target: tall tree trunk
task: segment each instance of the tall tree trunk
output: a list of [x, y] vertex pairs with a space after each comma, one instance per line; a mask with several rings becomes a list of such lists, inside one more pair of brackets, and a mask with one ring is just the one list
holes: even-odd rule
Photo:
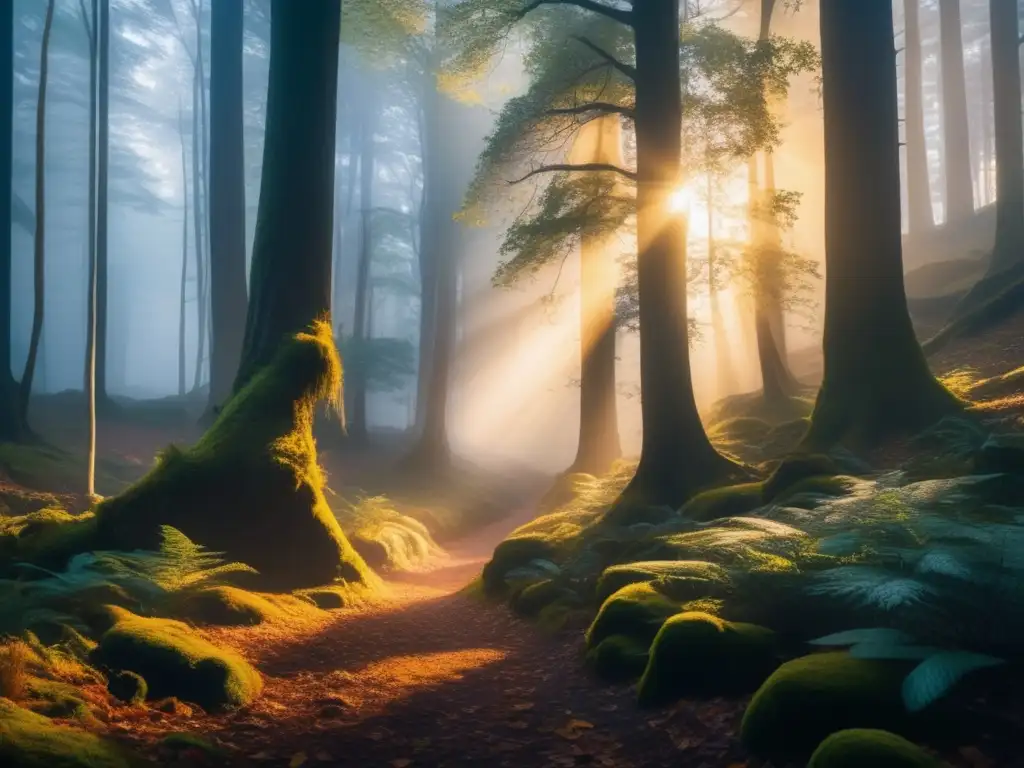
[[88, 233], [87, 330], [84, 380], [88, 412], [88, 442], [86, 492], [90, 497], [95, 495], [96, 434], [97, 430], [96, 407], [96, 314], [97, 282], [96, 236], [97, 104], [97, 91], [98, 77], [97, 44], [98, 0], [91, 0], [91, 15], [86, 16], [84, 0], [80, 0], [80, 6], [87, 33], [90, 57], [89, 138], [89, 150]]
[[925, 135], [923, 97], [922, 54], [919, 17], [920, 0], [903, 0], [905, 20], [905, 49], [904, 53], [905, 67], [904, 119], [906, 156], [909, 232], [911, 236], [921, 235], [935, 227], [928, 173], [927, 149]]
[[360, 226], [360, 250], [357, 268], [352, 337], [352, 348], [359, 361], [349, 374], [346, 392], [349, 397], [348, 429], [351, 440], [357, 445], [365, 445], [368, 441], [367, 408], [367, 375], [368, 355], [367, 332], [368, 299], [373, 255], [373, 182], [376, 171], [374, 139], [376, 107], [372, 86], [366, 90], [359, 130]]
[[109, 261], [108, 255], [109, 235], [109, 197], [108, 193], [109, 167], [109, 135], [110, 57], [109, 53], [110, 35], [110, 0], [99, 0], [98, 35], [98, 104], [97, 181], [96, 190], [97, 200], [96, 249], [97, 253], [96, 342], [96, 396], [98, 410], [109, 410], [112, 404], [109, 396], [107, 374], [108, 369]]
[[36, 223], [33, 264], [34, 280], [34, 309], [28, 354], [21, 382], [20, 404], [22, 421], [26, 423], [40, 341], [43, 327], [45, 306], [45, 157], [46, 103], [49, 49], [52, 28], [55, 0], [48, 0], [42, 35], [36, 117], [35, 158], [35, 219]]
[[693, 391], [689, 353], [686, 287], [686, 224], [684, 218], [670, 213], [669, 197], [680, 182], [681, 142], [681, 107], [678, 0], [649, 0], [642, 6], [636, 5], [632, 12], [636, 53], [636, 100], [638, 276], [639, 299], [642, 444], [639, 466], [623, 497], [657, 505], [679, 506], [701, 489], [727, 478], [734, 466], [713, 448], [702, 426]]
[[943, 152], [945, 164], [945, 222], [958, 222], [970, 217], [974, 211], [968, 115], [965, 78], [960, 6], [960, 0], [939, 0], [943, 123]]
[[994, 129], [996, 169], [996, 231], [994, 248], [989, 271], [991, 275], [1024, 265], [1024, 155], [1022, 131], [1021, 79], [1018, 48], [1019, 44], [1017, 0], [990, 0], [991, 51], [992, 55]]
[[[616, 265], [606, 237], [584, 234], [580, 248], [580, 348], [581, 370], [578, 450], [570, 471], [596, 474], [605, 473], [621, 454], [618, 426], [616, 380], [616, 332], [615, 311]], [[621, 145], [621, 123], [618, 114], [595, 119], [584, 125], [577, 135], [570, 158], [573, 163], [605, 163], [619, 166], [623, 164]]]
[[993, 108], [991, 54], [990, 48], [989, 66], [985, 66], [984, 58], [980, 57], [981, 106], [980, 113], [980, 150], [981, 180], [982, 194], [980, 204], [987, 205], [993, 202], [993, 177], [994, 143], [991, 108]]
[[[418, 346], [418, 361], [413, 432], [418, 436], [423, 433], [428, 401], [430, 377], [430, 367], [433, 351], [437, 293], [436, 256], [432, 241], [428, 243], [424, 238], [431, 225], [427, 220], [427, 187], [425, 178], [418, 214], [419, 237], [418, 259], [420, 286], [420, 304]], [[424, 157], [427, 150], [427, 116], [435, 109], [439, 96], [432, 78], [426, 76], [421, 91], [421, 101], [418, 117], [419, 144]]]
[[200, 119], [200, 73], [198, 62], [194, 68], [192, 102], [192, 173], [193, 195], [193, 231], [196, 262], [197, 349], [193, 380], [193, 390], [198, 390], [202, 383], [202, 373], [206, 350], [206, 289], [207, 261], [205, 257], [205, 241], [204, 237], [202, 157], [203, 153], [202, 130]]
[[229, 398], [234, 375], [238, 368], [244, 334], [247, 299], [246, 274], [245, 183], [243, 105], [243, 0], [219, 0], [211, 5], [211, 53], [210, 104], [211, 136], [208, 210], [210, 237], [210, 288], [212, 333], [210, 361], [210, 391], [207, 410], [210, 417]]
[[188, 265], [188, 220], [189, 214], [186, 135], [183, 109], [179, 97], [179, 133], [181, 148], [181, 171], [183, 200], [182, 215], [182, 248], [179, 302], [178, 374], [178, 396], [183, 398], [186, 394], [186, 338], [187, 324], [186, 313], [187, 305], [186, 296]]
[[879, 442], [891, 434], [919, 430], [960, 407], [958, 401], [934, 379], [916, 339], [907, 308], [903, 277], [901, 232], [900, 165], [896, 71], [891, 0], [822, 0], [820, 10], [825, 150], [826, 308], [824, 334], [824, 379], [816, 402], [806, 446], [820, 449], [845, 439], [864, 444]]
[[717, 373], [717, 397], [723, 397], [736, 391], [737, 379], [732, 357], [732, 351], [728, 338], [728, 333], [722, 312], [720, 295], [717, 280], [717, 246], [715, 233], [714, 198], [714, 175], [709, 172], [707, 178], [707, 219], [708, 241], [707, 246], [709, 302]]
[[12, 249], [13, 205], [12, 182], [13, 172], [13, 92], [14, 70], [14, 3], [0, 4], [0, 94], [0, 440], [17, 441], [27, 437], [28, 429], [19, 406], [19, 389], [12, 373], [11, 337], [12, 333]]
[[244, 345], [234, 391], [238, 392], [273, 356], [284, 339], [309, 327], [318, 318], [330, 319], [331, 249], [341, 0], [299, 3], [288, 0], [272, 0], [270, 67], [262, 179], [251, 268], [250, 293]]

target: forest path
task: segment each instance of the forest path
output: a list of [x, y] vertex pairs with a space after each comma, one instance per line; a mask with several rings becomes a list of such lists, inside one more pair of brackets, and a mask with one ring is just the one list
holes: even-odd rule
[[[234, 636], [265, 677], [265, 694], [253, 706], [231, 715], [188, 719], [168, 718], [153, 724], [154, 731], [187, 730], [204, 733], [245, 758], [239, 763], [272, 766], [357, 766], [361, 768], [499, 768], [538, 768], [586, 765], [631, 768], [688, 767], [724, 768], [746, 766], [734, 737], [743, 702], [684, 703], [673, 710], [649, 713], [638, 710], [630, 687], [608, 687], [589, 677], [582, 662], [579, 630], [549, 636], [512, 615], [506, 606], [489, 604], [460, 590], [477, 575], [498, 541], [532, 515], [524, 510], [450, 545], [448, 558], [426, 573], [403, 575], [388, 582], [388, 595], [373, 604], [343, 612], [327, 624], [301, 636], [244, 634]], [[232, 641], [230, 632], [218, 640]]]

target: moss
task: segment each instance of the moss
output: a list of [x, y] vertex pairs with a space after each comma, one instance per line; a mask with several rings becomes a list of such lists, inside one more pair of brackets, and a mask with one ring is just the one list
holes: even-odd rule
[[95, 549], [96, 519], [92, 513], [73, 515], [60, 508], [47, 508], [36, 512], [12, 518], [0, 519], [0, 536], [3, 540], [2, 549], [10, 562], [20, 561], [29, 562], [52, 569], [62, 568], [69, 558], [78, 552]]
[[226, 404], [213, 425], [191, 449], [168, 448], [147, 475], [121, 494], [101, 503], [97, 509], [98, 537], [105, 549], [157, 549], [162, 525], [175, 527], [195, 542], [256, 568], [267, 587], [286, 589], [317, 586], [339, 578], [352, 583], [376, 584], [373, 574], [350, 545], [324, 498], [324, 476], [318, 464], [312, 426], [315, 407], [321, 399], [335, 400], [341, 384], [341, 368], [328, 324], [317, 322], [311, 330], [283, 344], [276, 358]]
[[598, 677], [610, 683], [628, 682], [640, 677], [648, 664], [649, 645], [626, 635], [612, 635], [605, 638], [586, 653], [586, 661]]
[[705, 521], [719, 518], [744, 515], [763, 505], [762, 496], [762, 482], [754, 482], [718, 487], [699, 493], [683, 506], [679, 513], [682, 517], [700, 521]]
[[511, 602], [512, 609], [520, 615], [528, 618], [536, 616], [547, 606], [566, 594], [566, 590], [555, 581], [551, 579], [546, 579], [526, 586], [515, 594]]
[[304, 590], [300, 590], [295, 593], [298, 598], [309, 601], [314, 606], [322, 610], [339, 610], [353, 603], [355, 596], [352, 591], [342, 586], [331, 587], [326, 586], [321, 588]]
[[53, 718], [95, 721], [90, 704], [82, 696], [76, 687], [62, 682], [37, 678], [31, 678], [26, 685], [25, 698], [26, 707], [36, 713]]
[[162, 738], [158, 744], [158, 749], [164, 753], [198, 752], [207, 757], [217, 760], [225, 759], [228, 755], [227, 751], [207, 739], [192, 733], [181, 732], [169, 734]]
[[786, 504], [791, 500], [804, 494], [840, 497], [848, 494], [856, 483], [857, 479], [843, 475], [835, 475], [831, 476], [814, 476], [805, 478], [795, 483], [774, 498], [775, 503]]
[[660, 593], [647, 583], [639, 583], [626, 586], [612, 594], [602, 605], [586, 633], [586, 645], [588, 649], [594, 648], [604, 639], [613, 635], [623, 635], [648, 644], [653, 640], [663, 623], [671, 616], [679, 611], [678, 605]]
[[596, 594], [598, 601], [603, 602], [620, 589], [628, 585], [638, 583], [652, 583], [662, 593], [676, 600], [684, 601], [716, 596], [727, 589], [729, 582], [728, 573], [719, 565], [698, 560], [688, 561], [644, 561], [615, 565], [605, 569], [598, 580]]
[[879, 728], [899, 732], [910, 728], [910, 719], [902, 705], [901, 688], [906, 666], [899, 664], [856, 659], [843, 652], [831, 652], [802, 657], [783, 664], [764, 683], [753, 697], [742, 719], [741, 738], [745, 746], [758, 757], [779, 762], [804, 759], [830, 734], [848, 728]]
[[208, 710], [247, 704], [259, 694], [262, 688], [262, 681], [258, 673], [239, 655], [216, 647], [181, 622], [165, 619], [143, 618], [115, 608], [116, 623], [102, 637], [97, 648], [92, 655], [95, 662], [110, 669], [132, 671], [143, 677], [149, 685], [149, 695], [153, 698], [175, 697], [198, 704]]
[[828, 456], [821, 454], [799, 454], [789, 456], [783, 459], [764, 482], [762, 489], [762, 499], [765, 504], [773, 501], [786, 491], [802, 480], [814, 477], [832, 476], [838, 474], [838, 469], [834, 461]]
[[91, 733], [54, 724], [48, 718], [19, 707], [8, 700], [0, 698], [0, 764], [20, 768], [130, 768], [135, 762], [118, 746]]
[[638, 699], [642, 706], [661, 705], [686, 695], [723, 695], [749, 692], [759, 686], [777, 665], [775, 636], [772, 631], [756, 625], [730, 622], [706, 613], [686, 612], [670, 617], [660, 629], [651, 646], [649, 660], [638, 689]]
[[536, 559], [551, 559], [556, 556], [557, 551], [554, 545], [542, 536], [536, 535], [514, 536], [501, 542], [495, 549], [491, 560], [485, 565], [481, 574], [485, 591], [489, 594], [501, 594], [505, 589], [504, 578], [507, 573], [515, 568], [523, 566]]
[[176, 613], [180, 618], [218, 626], [251, 626], [265, 623], [282, 622], [294, 617], [308, 616], [315, 613], [314, 607], [305, 600], [288, 595], [265, 595], [227, 586], [220, 586], [190, 592], [183, 597], [177, 607]]
[[821, 743], [812, 756], [806, 768], [862, 768], [866, 766], [873, 768], [941, 768], [942, 763], [914, 744], [899, 736], [882, 730], [862, 729], [848, 729], [832, 734]]
[[110, 675], [107, 687], [108, 692], [118, 700], [128, 704], [135, 705], [141, 704], [146, 700], [148, 693], [148, 686], [145, 680], [139, 675], [133, 672], [121, 671]]

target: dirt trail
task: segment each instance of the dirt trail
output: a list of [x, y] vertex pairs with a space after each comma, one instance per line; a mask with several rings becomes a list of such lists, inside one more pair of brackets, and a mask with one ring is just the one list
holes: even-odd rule
[[[589, 678], [581, 662], [579, 631], [550, 636], [515, 618], [504, 606], [487, 604], [459, 592], [478, 572], [499, 540], [529, 516], [516, 514], [449, 547], [450, 558], [428, 572], [389, 581], [389, 595], [376, 604], [343, 613], [328, 624], [297, 637], [271, 636], [258, 643], [251, 634], [242, 645], [267, 679], [264, 696], [250, 708], [227, 716], [194, 718], [166, 716], [141, 728], [152, 736], [182, 729], [203, 733], [246, 757], [240, 764], [275, 766], [356, 766], [360, 768], [533, 767], [584, 765], [630, 767], [687, 766], [713, 768], [745, 765], [733, 737], [742, 705], [737, 702], [687, 703], [669, 712], [638, 712], [630, 688], [610, 688]], [[135, 736], [146, 738], [137, 726]]]

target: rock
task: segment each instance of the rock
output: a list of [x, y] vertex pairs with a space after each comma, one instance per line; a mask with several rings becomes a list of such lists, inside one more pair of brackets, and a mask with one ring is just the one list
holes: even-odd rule
[[990, 436], [981, 447], [975, 457], [975, 470], [981, 473], [999, 473], [1024, 474], [1024, 434], [1002, 434]]
[[902, 737], [882, 730], [862, 729], [848, 729], [832, 734], [821, 743], [812, 756], [806, 768], [941, 768], [941, 762]]
[[729, 587], [728, 572], [720, 565], [698, 560], [660, 560], [634, 562], [611, 566], [605, 569], [599, 578], [596, 590], [597, 599], [602, 602], [623, 587], [634, 583], [657, 582], [658, 591], [676, 600], [683, 601], [718, 596]]
[[609, 682], [616, 683], [634, 680], [641, 676], [648, 663], [648, 644], [625, 635], [612, 635], [605, 638], [587, 653], [586, 658], [589, 665], [599, 677]]
[[588, 649], [593, 649], [606, 638], [615, 635], [622, 635], [649, 645], [665, 621], [680, 610], [678, 604], [663, 595], [646, 582], [626, 586], [612, 594], [603, 604], [586, 633], [586, 645]]
[[121, 671], [113, 674], [109, 677], [107, 688], [108, 692], [120, 701], [133, 705], [141, 704], [146, 700], [148, 693], [148, 687], [145, 680], [138, 674], [128, 671]]

